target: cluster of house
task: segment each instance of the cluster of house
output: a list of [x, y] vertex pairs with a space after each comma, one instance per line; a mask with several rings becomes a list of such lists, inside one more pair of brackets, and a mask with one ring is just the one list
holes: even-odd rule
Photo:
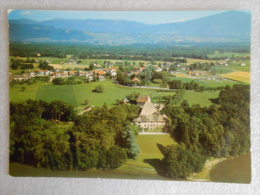
[[161, 114], [160, 115], [160, 111], [163, 107], [159, 105], [157, 106], [152, 102], [150, 97], [146, 95], [140, 95], [137, 99], [137, 103], [142, 109], [138, 117], [133, 120], [136, 125], [140, 127], [144, 130], [152, 130], [162, 128], [165, 126], [166, 122], [166, 116]]
[[51, 81], [56, 78], [67, 78], [72, 76], [76, 76], [85, 77], [90, 81], [94, 80], [94, 78], [96, 78], [100, 81], [104, 81], [108, 75], [109, 76], [112, 78], [116, 78], [117, 74], [117, 69], [115, 68], [105, 68], [103, 69], [98, 69], [91, 71], [82, 71], [84, 70], [77, 71], [73, 70], [69, 71], [63, 70], [57, 70], [53, 71], [49, 70], [39, 70], [31, 71], [31, 72], [18, 75], [14, 75], [11, 73], [9, 73], [9, 75], [10, 81], [14, 80], [16, 81], [20, 81], [27, 80], [31, 78], [38, 77], [50, 77], [50, 81]]
[[[234, 63], [239, 63], [240, 61], [240, 59], [236, 59], [238, 60], [234, 59], [233, 60], [228, 58], [226, 59], [222, 62], [218, 63], [221, 65], [228, 66], [230, 65], [228, 64], [234, 62], [232, 63], [236, 62]], [[247, 64], [243, 62], [238, 65], [242, 66], [247, 66]], [[248, 59], [249, 57], [250, 56], [247, 56], [243, 57], [240, 58], [244, 59]]]
[[188, 74], [192, 76], [200, 76], [207, 75], [210, 73], [206, 71], [188, 71]]

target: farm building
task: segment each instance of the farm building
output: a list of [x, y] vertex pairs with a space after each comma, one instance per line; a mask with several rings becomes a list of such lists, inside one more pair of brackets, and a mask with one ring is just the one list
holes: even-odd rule
[[151, 130], [155, 129], [159, 127], [163, 127], [165, 124], [165, 118], [164, 116], [160, 114], [159, 110], [156, 108], [152, 102], [150, 97], [145, 95], [140, 95], [137, 100], [137, 104], [141, 106], [142, 108], [140, 115], [135, 120], [134, 118], [134, 123], [140, 127], [144, 129]]

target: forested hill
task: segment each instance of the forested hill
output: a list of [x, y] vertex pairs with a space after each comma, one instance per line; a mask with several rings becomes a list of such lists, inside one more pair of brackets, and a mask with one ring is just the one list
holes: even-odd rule
[[72, 19], [56, 19], [37, 22], [36, 21], [23, 19], [19, 20], [10, 20], [10, 41], [17, 41], [40, 42], [84, 42], [101, 45], [111, 45], [144, 44], [148, 43], [153, 44], [174, 44], [202, 42], [244, 42], [250, 40], [251, 22], [251, 16], [247, 13], [239, 11], [229, 11], [202, 18], [182, 22], [162, 24], [150, 25], [132, 21], [120, 20], [104, 20], [88, 19], [84, 20]]

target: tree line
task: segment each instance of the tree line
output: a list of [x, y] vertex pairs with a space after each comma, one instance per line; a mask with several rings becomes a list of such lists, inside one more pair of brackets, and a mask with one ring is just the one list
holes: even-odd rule
[[29, 58], [27, 60], [17, 59], [13, 59], [13, 57], [10, 61], [10, 65], [11, 69], [15, 69], [13, 70], [20, 69], [25, 70], [29, 69], [33, 69], [34, 68], [33, 63], [35, 63], [35, 60], [32, 59], [31, 61]]
[[192, 58], [205, 59], [209, 59], [208, 54], [213, 54], [217, 50], [223, 52], [233, 52], [231, 51], [241, 52], [250, 51], [250, 47], [247, 45], [222, 45], [208, 45], [180, 46], [148, 45], [144, 45], [136, 44], [138, 45], [116, 46], [86, 45], [80, 44], [55, 44], [33, 43], [27, 44], [11, 42], [10, 45], [10, 55], [13, 56], [30, 57], [34, 56], [38, 53], [45, 57], [52, 57], [65, 58], [66, 56], [71, 54], [81, 59], [111, 59], [128, 60], [165, 61], [175, 62], [176, 57]]
[[189, 82], [184, 82], [180, 80], [170, 80], [172, 81], [168, 81], [167, 83], [170, 89], [176, 89], [193, 90], [199, 91], [216, 90], [220, 90], [225, 88], [225, 86], [212, 87], [208, 87], [200, 85], [196, 82], [193, 80]]

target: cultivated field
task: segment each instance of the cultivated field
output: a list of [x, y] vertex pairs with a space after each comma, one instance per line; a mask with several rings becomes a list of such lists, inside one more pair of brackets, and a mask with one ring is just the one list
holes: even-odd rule
[[191, 58], [187, 58], [187, 63], [189, 64], [201, 62], [204, 63], [217, 62], [217, 60], [211, 60], [201, 59]]
[[246, 83], [250, 83], [250, 72], [237, 71], [235, 72], [234, 72], [226, 74], [221, 75], [222, 77], [233, 80], [238, 81], [244, 82]]

